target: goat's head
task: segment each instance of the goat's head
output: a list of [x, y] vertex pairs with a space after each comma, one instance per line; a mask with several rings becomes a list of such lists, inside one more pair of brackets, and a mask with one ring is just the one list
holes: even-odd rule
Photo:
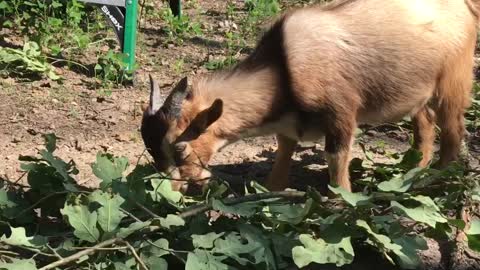
[[211, 125], [219, 119], [222, 114], [223, 104], [221, 100], [217, 99], [206, 105], [203, 99], [195, 94], [192, 87], [188, 86], [186, 77], [179, 81], [162, 104], [159, 86], [150, 75], [150, 98], [149, 105], [144, 112], [141, 128], [141, 132], [146, 148], [153, 158], [157, 169], [168, 174], [173, 179], [172, 183], [173, 189], [185, 192], [190, 181], [200, 185], [206, 184], [210, 178], [210, 174], [206, 166], [211, 157], [216, 150], [213, 146], [215, 138]]

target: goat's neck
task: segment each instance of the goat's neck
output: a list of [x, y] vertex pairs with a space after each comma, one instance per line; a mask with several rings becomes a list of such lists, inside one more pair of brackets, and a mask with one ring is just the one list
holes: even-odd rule
[[245, 136], [249, 131], [262, 128], [269, 120], [269, 118], [276, 117], [281, 108], [283, 100], [282, 94], [279, 89], [278, 76], [274, 70], [270, 68], [264, 68], [253, 71], [249, 71], [243, 70], [224, 75], [219, 75], [207, 81], [205, 86], [208, 90], [206, 94], [206, 101], [210, 103], [214, 100], [218, 98], [222, 99], [224, 106], [222, 115], [212, 128], [218, 136], [230, 141], [238, 139]]

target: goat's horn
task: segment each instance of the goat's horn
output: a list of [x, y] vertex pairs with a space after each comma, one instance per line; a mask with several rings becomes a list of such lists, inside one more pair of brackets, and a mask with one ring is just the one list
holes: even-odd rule
[[158, 83], [154, 80], [150, 73], [149, 75], [150, 83], [150, 98], [149, 109], [148, 113], [152, 115], [156, 114], [160, 108], [162, 104], [161, 103], [160, 91]]

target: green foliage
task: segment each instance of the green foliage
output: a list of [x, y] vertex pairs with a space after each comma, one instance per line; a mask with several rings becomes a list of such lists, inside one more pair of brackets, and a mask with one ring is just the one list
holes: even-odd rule
[[133, 78], [133, 73], [135, 68], [131, 71], [127, 71], [128, 64], [124, 60], [126, 56], [124, 53], [117, 53], [112, 50], [109, 50], [106, 55], [100, 56], [97, 61], [97, 63], [94, 68], [95, 73], [95, 77], [102, 81], [102, 83], [107, 84], [113, 82], [117, 84], [121, 84], [127, 81], [131, 81]]
[[226, 47], [225, 46], [226, 53], [224, 54], [224, 58], [220, 59], [213, 59], [205, 63], [205, 67], [209, 70], [217, 70], [227, 68], [232, 66], [238, 63], [239, 54], [246, 44], [246, 42], [239, 33], [230, 31], [225, 33]]
[[473, 92], [471, 105], [467, 112], [466, 113], [466, 125], [468, 130], [472, 132], [478, 132], [478, 131], [480, 127], [480, 86], [478, 83], [474, 83], [473, 88]]
[[[60, 79], [50, 62], [65, 62], [69, 65], [74, 64], [85, 69], [87, 68], [76, 61], [92, 43], [93, 33], [104, 25], [94, 16], [98, 14], [87, 9], [82, 2], [75, 0], [33, 0], [23, 1], [19, 0], [5, 1], [0, 0], [0, 13], [4, 14], [5, 20], [0, 21], [4, 27], [11, 28], [12, 32], [25, 37], [25, 44], [23, 50], [12, 48], [0, 48], [0, 64], [5, 67], [2, 72], [8, 75], [45, 75], [54, 80]], [[120, 84], [127, 80], [132, 80], [132, 72], [125, 72], [126, 64], [122, 61], [125, 55], [110, 51], [105, 55], [100, 56], [95, 67], [95, 76], [105, 84], [113, 83]], [[95, 21], [95, 24], [91, 24], [90, 20]]]
[[262, 18], [265, 17], [269, 17], [277, 14], [280, 10], [280, 6], [277, 0], [246, 0], [245, 2], [245, 6], [249, 11], [251, 16]]
[[10, 263], [0, 262], [0, 269], [3, 270], [37, 270], [37, 268], [33, 259], [23, 260], [15, 259], [11, 259], [11, 261]]
[[251, 36], [258, 32], [259, 23], [265, 19], [273, 16], [280, 12], [281, 9], [278, 0], [246, 0], [245, 3], [245, 7], [248, 12], [248, 14], [242, 23], [242, 30], [243, 34]]
[[308, 265], [313, 262], [321, 264], [334, 264], [337, 266], [342, 266], [353, 262], [354, 252], [351, 242], [351, 236], [339, 237], [337, 241], [327, 242], [321, 238], [315, 239], [310, 235], [301, 234], [299, 239], [303, 246], [294, 247], [292, 251], [293, 260], [298, 267], [303, 267]]
[[196, 35], [198, 36], [202, 34], [200, 24], [191, 21], [191, 20], [188, 16], [184, 14], [179, 17], [174, 16], [170, 8], [164, 8], [161, 14], [161, 17], [165, 24], [164, 32], [166, 33], [167, 37], [166, 43], [171, 43], [179, 45], [182, 44], [185, 38]]
[[6, 72], [6, 75], [18, 75], [25, 76], [30, 74], [41, 75], [46, 74], [51, 80], [57, 80], [61, 78], [55, 73], [55, 68], [47, 62], [45, 57], [42, 53], [38, 44], [32, 40], [24, 44], [23, 49], [17, 49], [0, 47], [0, 65], [4, 66], [4, 70], [0, 70], [0, 72]]
[[[353, 169], [362, 172], [363, 193], [352, 193], [340, 188], [329, 187], [339, 198], [326, 200], [312, 188], [305, 192], [290, 191], [281, 193], [272, 193], [255, 183], [245, 187], [246, 197], [234, 198], [222, 183], [213, 183], [201, 196], [187, 197], [173, 190], [170, 181], [147, 166], [139, 165], [128, 174], [128, 159], [100, 152], [91, 168], [100, 181], [100, 189], [90, 190], [77, 186], [73, 177], [78, 173], [73, 162], [65, 162], [54, 155], [57, 138], [51, 134], [45, 136], [46, 148], [39, 151], [39, 156], [21, 157], [23, 169], [28, 173], [30, 189], [23, 189], [7, 183], [0, 190], [0, 217], [8, 226], [0, 227], [0, 241], [15, 250], [19, 249], [29, 258], [34, 254], [41, 254], [33, 260], [2, 257], [0, 268], [13, 269], [36, 269], [56, 262], [60, 257], [73, 256], [90, 247], [92, 253], [79, 257], [75, 269], [131, 269], [145, 266], [150, 269], [167, 269], [172, 265], [184, 264], [186, 269], [287, 269], [293, 264], [302, 267], [315, 263], [342, 266], [354, 262], [357, 249], [368, 245], [389, 261], [405, 269], [416, 269], [420, 263], [418, 251], [428, 249], [423, 235], [447, 235], [451, 226], [463, 229], [466, 225], [460, 220], [448, 220], [446, 213], [468, 202], [480, 199], [480, 185], [455, 164], [442, 171], [431, 169], [417, 169], [413, 165], [420, 155], [412, 150], [397, 159], [397, 164], [381, 165], [356, 164]], [[467, 232], [469, 246], [478, 251], [480, 245], [480, 223], [474, 220]], [[436, 192], [434, 185], [436, 181], [442, 182], [440, 192]], [[218, 217], [213, 221], [206, 214], [206, 210]], [[66, 269], [73, 264], [60, 264], [57, 269]], [[91, 249], [95, 245], [100, 245], [103, 249]]]
[[6, 19], [3, 23], [3, 26], [9, 27], [28, 35], [30, 39], [35, 41], [43, 48], [47, 49], [50, 53], [55, 54], [59, 53], [64, 47], [76, 46], [83, 48], [87, 45], [89, 38], [82, 29], [82, 23], [85, 23], [85, 10], [84, 5], [76, 0], [71, 1], [65, 0], [53, 0], [49, 1], [41, 0], [32, 0], [22, 1], [18, 0], [6, 1], [4, 0], [0, 2], [0, 10], [2, 10]]
[[94, 243], [98, 241], [100, 233], [96, 225], [97, 223], [98, 216], [97, 212], [90, 212], [87, 205], [65, 205], [61, 212], [64, 216], [68, 218], [68, 222], [74, 229], [74, 234], [78, 239], [89, 242]]

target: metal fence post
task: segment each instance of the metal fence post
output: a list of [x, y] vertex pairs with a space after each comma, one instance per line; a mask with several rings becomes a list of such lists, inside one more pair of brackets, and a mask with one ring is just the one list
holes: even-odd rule
[[131, 71], [134, 69], [135, 61], [136, 36], [137, 16], [138, 0], [127, 0], [125, 5], [126, 9], [125, 23], [124, 46], [123, 51], [127, 56], [126, 62], [128, 65], [126, 70]]
[[171, 9], [173, 14], [180, 17], [182, 12], [181, 4], [181, 0], [169, 0], [169, 5]]

